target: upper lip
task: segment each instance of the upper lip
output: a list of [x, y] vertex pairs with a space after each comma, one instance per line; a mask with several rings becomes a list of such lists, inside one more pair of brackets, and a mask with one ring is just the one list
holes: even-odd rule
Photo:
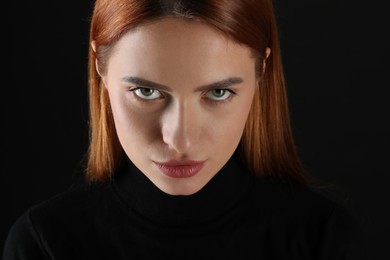
[[168, 160], [170, 161], [160, 162], [155, 162], [156, 164], [163, 165], [169, 167], [187, 166], [192, 166], [202, 164], [206, 161], [185, 160]]

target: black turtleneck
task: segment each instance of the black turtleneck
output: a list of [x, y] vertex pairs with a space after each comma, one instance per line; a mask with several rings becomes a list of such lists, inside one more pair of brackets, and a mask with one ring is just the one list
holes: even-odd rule
[[292, 181], [268, 177], [256, 177], [250, 174], [234, 155], [221, 170], [197, 193], [190, 195], [170, 195], [161, 191], [141, 172], [129, 161], [124, 169], [116, 173], [113, 179], [104, 183], [75, 185], [63, 193], [32, 207], [15, 222], [9, 233], [4, 249], [3, 260], [24, 259], [116, 259], [267, 259], [365, 259], [360, 229], [355, 220], [343, 207], [312, 190]]
[[239, 162], [235, 160], [229, 160], [226, 164], [201, 190], [194, 194], [190, 195], [170, 195], [163, 192], [148, 179], [135, 165], [128, 161], [128, 169], [120, 173], [115, 177], [114, 188], [127, 206], [135, 211], [143, 217], [154, 223], [164, 226], [195, 229], [199, 232], [203, 230], [208, 233], [209, 224], [215, 225], [228, 214], [236, 211], [238, 207], [242, 207], [242, 203], [250, 190], [251, 180], [250, 176], [241, 168]]

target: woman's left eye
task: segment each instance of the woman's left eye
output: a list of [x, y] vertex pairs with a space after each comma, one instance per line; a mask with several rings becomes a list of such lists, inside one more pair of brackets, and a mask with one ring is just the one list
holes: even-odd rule
[[205, 95], [207, 98], [216, 101], [222, 101], [227, 100], [233, 93], [234, 95], [233, 91], [232, 91], [228, 89], [214, 89], [207, 91]]

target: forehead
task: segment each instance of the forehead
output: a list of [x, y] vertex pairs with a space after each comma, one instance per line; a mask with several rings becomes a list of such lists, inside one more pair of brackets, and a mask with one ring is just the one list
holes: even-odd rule
[[110, 64], [123, 74], [134, 74], [160, 77], [164, 75], [171, 74], [180, 75], [187, 78], [195, 77], [197, 75], [207, 75], [212, 73], [214, 78], [219, 76], [215, 73], [222, 73], [221, 77], [227, 74], [241, 72], [241, 74], [254, 72], [254, 61], [251, 57], [250, 49], [243, 45], [239, 45], [216, 30], [200, 22], [190, 22], [177, 18], [165, 18], [158, 21], [140, 26], [126, 33], [122, 37], [116, 44], [110, 57], [108, 70], [110, 70]]

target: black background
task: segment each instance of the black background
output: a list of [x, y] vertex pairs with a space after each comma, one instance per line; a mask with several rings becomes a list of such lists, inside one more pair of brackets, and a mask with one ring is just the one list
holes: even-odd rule
[[[390, 21], [384, 1], [342, 0], [301, 0], [297, 1], [277, 0], [276, 5], [294, 132], [299, 153], [307, 170], [317, 178], [337, 186], [326, 194], [344, 203], [357, 217], [366, 232], [371, 259], [390, 259], [390, 254], [387, 249], [390, 244], [390, 214], [389, 125], [389, 88], [390, 54], [389, 29]], [[3, 12], [6, 22], [1, 33], [3, 74], [0, 93], [1, 133], [0, 137], [1, 153], [0, 173], [1, 209], [0, 243], [2, 244], [12, 223], [28, 208], [64, 190], [82, 174], [82, 161], [88, 145], [87, 70], [87, 58], [89, 19], [92, 9], [92, 1], [8, 1]]]

